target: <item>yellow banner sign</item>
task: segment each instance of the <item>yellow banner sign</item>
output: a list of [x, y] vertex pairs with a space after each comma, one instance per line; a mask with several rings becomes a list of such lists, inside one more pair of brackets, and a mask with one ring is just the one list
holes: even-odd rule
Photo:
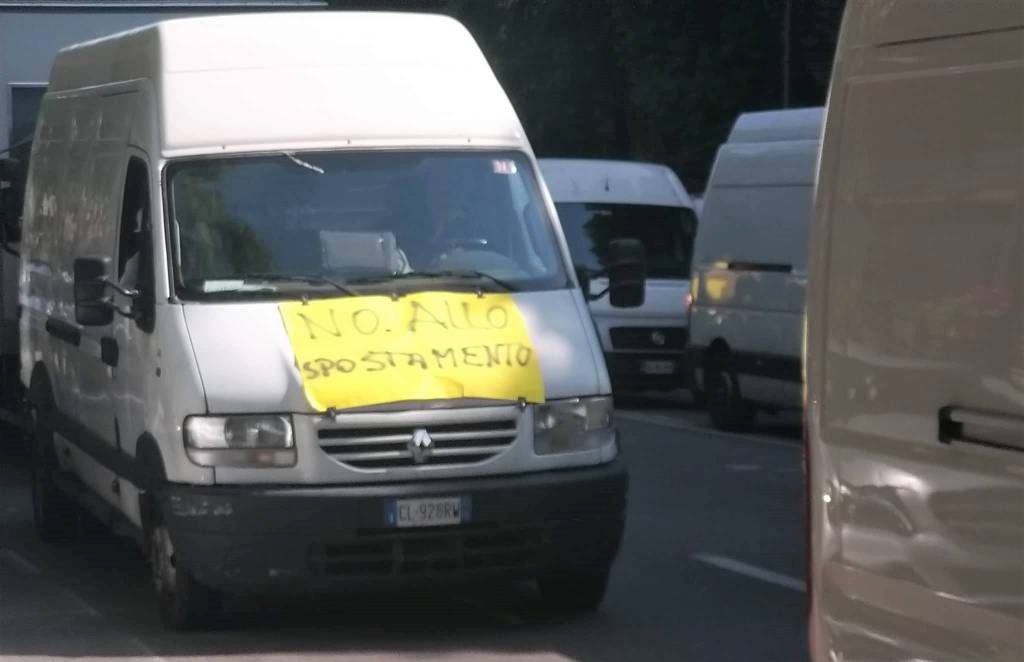
[[385, 296], [357, 297], [282, 303], [279, 307], [311, 407], [320, 411], [410, 400], [477, 398], [544, 402], [543, 382], [537, 356], [518, 308], [511, 295], [425, 292], [404, 296], [396, 300]]

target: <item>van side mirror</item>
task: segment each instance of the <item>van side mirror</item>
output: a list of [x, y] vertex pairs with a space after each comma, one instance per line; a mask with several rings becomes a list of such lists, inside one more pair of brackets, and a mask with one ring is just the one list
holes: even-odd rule
[[607, 271], [609, 282], [609, 302], [613, 307], [630, 308], [642, 306], [645, 299], [646, 264], [644, 244], [638, 239], [617, 239], [609, 242]]
[[113, 304], [107, 299], [109, 261], [104, 259], [83, 257], [74, 260], [74, 293], [75, 315], [76, 321], [83, 326], [102, 326], [110, 324], [113, 320], [114, 310]]

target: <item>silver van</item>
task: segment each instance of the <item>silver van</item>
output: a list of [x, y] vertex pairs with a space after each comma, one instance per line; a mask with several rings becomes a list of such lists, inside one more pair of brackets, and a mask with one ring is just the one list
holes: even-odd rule
[[688, 338], [686, 300], [690, 286], [690, 260], [697, 231], [697, 218], [687, 191], [670, 167], [650, 163], [591, 159], [540, 159], [540, 166], [546, 183], [554, 201], [576, 270], [596, 293], [608, 286], [601, 274], [605, 269], [611, 243], [616, 239], [633, 238], [644, 244], [648, 276], [643, 306], [628, 309], [612, 306], [607, 297], [591, 301], [589, 305], [601, 341], [613, 386], [618, 390], [672, 390], [690, 387], [689, 372], [684, 361]]
[[[626, 473], [619, 456], [608, 375], [556, 218], [519, 120], [470, 34], [452, 19], [428, 15], [333, 13], [224, 16], [170, 21], [62, 50], [56, 60], [36, 131], [25, 198], [20, 285], [22, 378], [29, 392], [36, 460], [33, 483], [36, 524], [46, 540], [70, 535], [77, 507], [85, 506], [140, 543], [150, 558], [164, 622], [171, 627], [203, 626], [224, 591], [325, 591], [352, 582], [493, 576], [536, 580], [543, 597], [563, 608], [588, 609], [600, 603], [625, 524]], [[609, 297], [615, 305], [639, 305], [643, 295], [643, 248], [628, 240], [611, 246]]]

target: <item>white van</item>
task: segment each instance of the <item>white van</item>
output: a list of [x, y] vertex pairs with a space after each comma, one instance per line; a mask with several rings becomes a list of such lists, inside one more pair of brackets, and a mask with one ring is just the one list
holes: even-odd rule
[[822, 118], [822, 108], [741, 114], [726, 141], [720, 148], [711, 172], [695, 247], [690, 317], [691, 364], [695, 371], [694, 383], [706, 399], [712, 423], [720, 429], [739, 429], [752, 423], [759, 408], [773, 410], [799, 408], [802, 402], [801, 358], [806, 277], [806, 247]]
[[[428, 15], [335, 13], [228, 16], [170, 21], [65, 49], [56, 59], [33, 146], [24, 213], [21, 284], [21, 365], [31, 404], [37, 462], [33, 489], [37, 528], [47, 540], [68, 534], [78, 501], [142, 543], [150, 555], [164, 621], [172, 627], [202, 626], [221, 591], [325, 591], [350, 582], [494, 576], [536, 579], [543, 597], [564, 608], [593, 608], [600, 602], [624, 527], [626, 475], [618, 454], [609, 381], [585, 303], [519, 119], [469, 33], [452, 19]], [[636, 306], [643, 294], [642, 249], [635, 241], [613, 245], [611, 299]]]
[[811, 540], [812, 651], [814, 660], [902, 660], [1018, 662], [1024, 658], [1024, 1], [983, 3], [865, 0], [847, 3], [828, 106], [812, 235], [806, 366]]
[[690, 260], [697, 223], [691, 199], [675, 174], [667, 166], [638, 162], [574, 159], [540, 159], [541, 169], [558, 212], [559, 219], [577, 272], [587, 279], [596, 294], [608, 285], [602, 278], [589, 278], [607, 268], [609, 243], [620, 238], [638, 238], [645, 246], [649, 280], [643, 305], [633, 309], [613, 308], [606, 298], [590, 302], [590, 307], [604, 350], [615, 390], [671, 390], [690, 386], [683, 360], [688, 337], [685, 302], [689, 289]]

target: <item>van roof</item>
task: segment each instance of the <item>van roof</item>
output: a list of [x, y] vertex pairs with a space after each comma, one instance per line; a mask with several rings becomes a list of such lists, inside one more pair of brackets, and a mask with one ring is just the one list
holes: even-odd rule
[[821, 135], [824, 110], [821, 106], [805, 109], [752, 112], [739, 115], [735, 122], [727, 140], [728, 143], [752, 143], [803, 140], [819, 140]]
[[355, 12], [297, 12], [223, 15], [165, 21], [63, 49], [54, 62], [48, 94], [142, 79], [151, 80], [156, 93], [164, 156], [199, 153], [355, 146], [501, 146], [529, 149], [521, 125], [509, 101], [469, 32], [452, 18], [431, 14]]
[[148, 9], [185, 8], [189, 9], [224, 8], [234, 9], [239, 8], [263, 8], [300, 7], [321, 8], [327, 6], [327, 0], [0, 0], [0, 8], [8, 7], [25, 8], [83, 8]]
[[640, 204], [685, 207], [693, 208], [693, 204], [685, 188], [671, 169], [664, 165], [640, 162], [591, 159], [540, 159], [539, 163], [547, 186], [555, 202], [602, 202], [624, 204]]

